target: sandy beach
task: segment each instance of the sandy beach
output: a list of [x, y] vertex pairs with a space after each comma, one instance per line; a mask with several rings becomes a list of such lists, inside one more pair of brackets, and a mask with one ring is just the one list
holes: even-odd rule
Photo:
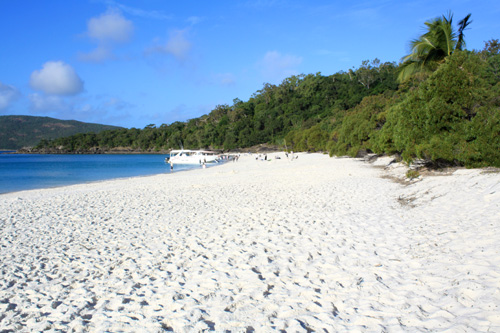
[[398, 332], [403, 331], [500, 332], [500, 173], [494, 170], [460, 169], [440, 175], [425, 175], [411, 183], [394, 181], [403, 178], [406, 168], [385, 156], [372, 163], [356, 159], [334, 158], [319, 154], [299, 154], [296, 160], [276, 159], [270, 154], [271, 161], [261, 161], [249, 156], [213, 168], [0, 195], [0, 332], [64, 331], [87, 332], [196, 332], [200, 331], [261, 332], [277, 331], [296, 332], [332, 332], [343, 331]]

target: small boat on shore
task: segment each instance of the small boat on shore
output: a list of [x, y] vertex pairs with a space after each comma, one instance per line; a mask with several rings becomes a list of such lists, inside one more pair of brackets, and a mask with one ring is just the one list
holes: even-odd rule
[[203, 150], [173, 150], [170, 152], [170, 156], [165, 159], [165, 163], [178, 164], [184, 164], [193, 165], [197, 164], [201, 165], [209, 163], [218, 163], [220, 159], [219, 154], [213, 151]]

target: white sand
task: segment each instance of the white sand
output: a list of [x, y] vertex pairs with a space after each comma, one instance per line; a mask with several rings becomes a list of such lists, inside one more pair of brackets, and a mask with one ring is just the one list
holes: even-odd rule
[[[385, 169], [352, 159], [339, 159], [317, 154], [302, 154], [293, 162], [283, 159], [266, 162], [247, 157], [218, 167], [178, 173], [0, 195], [0, 330], [25, 331], [145, 331], [152, 332], [171, 329], [179, 333], [207, 330], [241, 332], [283, 330], [289, 332], [324, 331], [451, 331], [455, 332], [500, 331], [500, 174], [474, 170], [459, 170], [448, 176], [429, 176], [407, 187], [380, 176], [388, 174], [400, 176], [402, 168], [395, 164]], [[389, 159], [381, 159], [375, 163], [384, 166]]]

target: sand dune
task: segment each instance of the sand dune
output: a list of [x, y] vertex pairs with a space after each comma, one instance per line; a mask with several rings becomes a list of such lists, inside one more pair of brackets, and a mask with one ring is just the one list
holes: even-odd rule
[[405, 168], [398, 164], [387, 166], [389, 159], [380, 159], [372, 165], [359, 160], [334, 158], [318, 154], [300, 154], [298, 159], [289, 162], [281, 153], [281, 160], [259, 161], [246, 155], [237, 162], [207, 169], [0, 195], [0, 331], [145, 331], [193, 332], [207, 330], [241, 332], [284, 330], [288, 332], [325, 331], [500, 331], [500, 173], [481, 170], [458, 170], [447, 176], [427, 176], [411, 184], [403, 185], [381, 176], [401, 176]]

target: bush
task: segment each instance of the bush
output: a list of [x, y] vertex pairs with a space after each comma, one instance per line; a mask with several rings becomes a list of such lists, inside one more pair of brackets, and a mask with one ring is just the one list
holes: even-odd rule
[[420, 173], [416, 170], [408, 170], [406, 173], [406, 177], [411, 180], [412, 180], [419, 177], [420, 175]]
[[380, 95], [365, 97], [359, 105], [350, 110], [344, 118], [337, 134], [337, 139], [336, 143], [330, 146], [330, 155], [343, 155], [356, 156], [361, 149], [372, 150], [372, 144], [370, 139], [374, 136], [376, 132], [380, 130], [385, 122], [385, 113], [389, 106], [393, 105], [395, 100], [394, 93], [391, 92], [386, 95]]
[[416, 157], [434, 161], [435, 160], [445, 161], [450, 164], [457, 164], [469, 167], [478, 167], [487, 165], [500, 166], [500, 113], [499, 84], [492, 86], [487, 79], [488, 63], [473, 53], [464, 51], [455, 53], [447, 58], [444, 64], [415, 90], [409, 92], [405, 100], [391, 108], [387, 114], [387, 121], [376, 146], [383, 149], [401, 152], [403, 159], [409, 162]]

